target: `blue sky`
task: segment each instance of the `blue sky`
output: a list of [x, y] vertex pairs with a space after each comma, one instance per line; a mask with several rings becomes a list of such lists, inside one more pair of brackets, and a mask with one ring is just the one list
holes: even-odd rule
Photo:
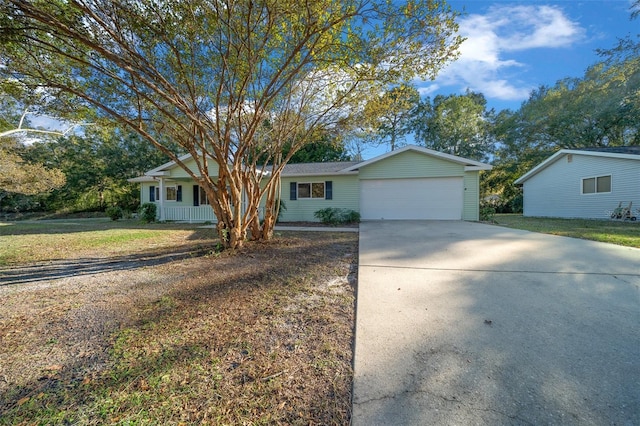
[[415, 82], [422, 94], [432, 96], [439, 94], [463, 93], [467, 88], [484, 94], [490, 106], [497, 110], [518, 108], [532, 90], [541, 85], [552, 85], [561, 78], [582, 76], [586, 68], [599, 60], [596, 49], [614, 47], [619, 38], [640, 33], [640, 18], [630, 21], [631, 0], [590, 0], [522, 1], [448, 0], [453, 9], [465, 13], [458, 19], [461, 35], [467, 38], [460, 48], [460, 58], [442, 71], [435, 81]]

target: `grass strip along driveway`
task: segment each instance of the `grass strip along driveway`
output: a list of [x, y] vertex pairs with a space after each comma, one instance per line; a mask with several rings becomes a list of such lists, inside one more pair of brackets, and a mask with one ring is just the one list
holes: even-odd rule
[[284, 233], [268, 243], [249, 243], [241, 252], [215, 252], [214, 230], [187, 225], [79, 220], [0, 224], [0, 425], [32, 424], [348, 424], [350, 415], [355, 265], [357, 261], [357, 233]]
[[640, 221], [600, 220], [527, 217], [516, 214], [500, 214], [495, 216], [494, 221], [497, 225], [536, 232], [584, 239], [614, 244], [624, 246], [640, 248]]

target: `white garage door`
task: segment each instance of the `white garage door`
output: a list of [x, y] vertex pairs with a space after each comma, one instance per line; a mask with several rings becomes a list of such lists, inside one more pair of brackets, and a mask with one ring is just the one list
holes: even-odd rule
[[390, 220], [405, 219], [460, 220], [462, 216], [464, 187], [462, 177], [451, 177], [449, 178], [392, 179], [376, 180], [362, 180], [360, 188], [360, 211], [362, 220], [375, 220], [386, 219]]

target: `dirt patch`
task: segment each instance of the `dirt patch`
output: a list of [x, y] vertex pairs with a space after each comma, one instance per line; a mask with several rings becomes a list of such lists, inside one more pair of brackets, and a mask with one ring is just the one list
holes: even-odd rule
[[285, 237], [266, 243], [249, 244], [239, 253], [198, 252], [157, 261], [139, 258], [89, 260], [76, 274], [65, 270], [72, 262], [20, 266], [0, 287], [0, 424], [55, 423], [96, 424], [100, 423], [301, 424], [348, 424], [350, 414], [351, 366], [354, 313], [354, 285], [357, 256], [357, 236], [353, 234], [288, 233]]

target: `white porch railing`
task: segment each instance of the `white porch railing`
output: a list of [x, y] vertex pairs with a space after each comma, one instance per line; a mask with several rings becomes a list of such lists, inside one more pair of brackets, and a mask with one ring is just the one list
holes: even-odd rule
[[[192, 207], [188, 206], [180, 207], [164, 207], [162, 212], [158, 208], [158, 220], [173, 221], [195, 223], [208, 221], [214, 223], [218, 222], [212, 208], [208, 205], [203, 206], [196, 206]], [[261, 220], [264, 216], [264, 208], [259, 208], [259, 216]]]
[[187, 206], [183, 207], [163, 207], [163, 215], [159, 215], [159, 220], [186, 222], [192, 223], [195, 222], [217, 222], [213, 209], [209, 205], [201, 206], [191, 207]]

